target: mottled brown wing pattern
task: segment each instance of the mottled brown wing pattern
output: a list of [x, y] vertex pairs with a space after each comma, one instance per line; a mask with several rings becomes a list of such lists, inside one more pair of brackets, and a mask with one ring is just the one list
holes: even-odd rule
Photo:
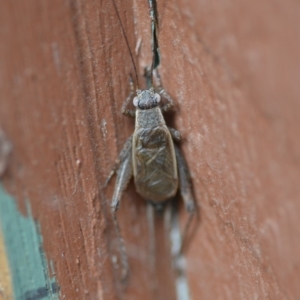
[[152, 128], [140, 129], [135, 132], [133, 144], [133, 163], [135, 183], [138, 192], [147, 199], [154, 201], [163, 201], [173, 196], [176, 192], [178, 187], [177, 168], [173, 142], [169, 131], [165, 125]]

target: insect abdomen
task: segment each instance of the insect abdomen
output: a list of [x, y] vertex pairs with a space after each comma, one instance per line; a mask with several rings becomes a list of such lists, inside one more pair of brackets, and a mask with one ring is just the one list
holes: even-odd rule
[[137, 192], [145, 198], [145, 199], [155, 201], [163, 201], [175, 195], [178, 188], [178, 182], [177, 167], [173, 141], [168, 128], [164, 125], [160, 125], [152, 128], [141, 128], [136, 130], [133, 137], [133, 170], [135, 183]]

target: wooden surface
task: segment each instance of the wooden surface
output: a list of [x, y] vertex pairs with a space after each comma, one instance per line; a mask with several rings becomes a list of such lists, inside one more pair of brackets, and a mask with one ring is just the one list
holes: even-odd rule
[[[161, 62], [160, 70], [164, 86], [177, 102], [172, 124], [183, 134], [182, 148], [191, 171], [196, 198], [201, 210], [201, 221], [196, 235], [187, 253], [187, 276], [192, 299], [300, 299], [300, 238], [299, 214], [300, 208], [300, 145], [299, 141], [300, 111], [300, 6], [298, 1], [226, 1], [190, 0], [164, 1], [158, 3]], [[33, 217], [39, 222], [47, 259], [53, 263], [61, 299], [175, 299], [176, 292], [167, 239], [163, 232], [162, 219], [156, 218], [158, 253], [155, 274], [149, 264], [149, 241], [145, 203], [135, 192], [132, 183], [124, 195], [119, 212], [120, 225], [128, 252], [131, 271], [127, 289], [120, 283], [118, 270], [113, 267], [112, 258], [117, 253], [116, 240], [110, 216], [109, 201], [112, 193], [113, 183], [105, 190], [101, 188], [124, 142], [133, 130], [133, 121], [121, 115], [120, 107], [129, 92], [128, 77], [134, 71], [120, 26], [111, 1], [77, 0], [16, 1], [1, 1], [0, 21], [0, 125], [13, 145], [9, 166], [2, 179], [6, 190], [17, 199], [19, 209], [26, 215], [25, 200], [30, 202]], [[135, 58], [140, 72], [150, 63], [150, 26], [146, 1], [129, 1], [116, 1], [130, 46], [134, 50], [140, 39], [141, 46]], [[181, 222], [187, 216], [181, 209]]]

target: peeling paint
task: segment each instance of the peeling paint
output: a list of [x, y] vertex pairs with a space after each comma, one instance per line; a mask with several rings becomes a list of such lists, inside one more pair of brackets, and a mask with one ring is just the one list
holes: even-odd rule
[[48, 263], [43, 248], [43, 240], [40, 232], [39, 225], [33, 218], [30, 207], [29, 202], [27, 202], [27, 216], [23, 216], [18, 209], [14, 198], [5, 191], [2, 185], [0, 185], [0, 232], [3, 237], [0, 241], [0, 280], [5, 277], [5, 288], [3, 282], [1, 283], [5, 289], [6, 294], [11, 296], [3, 299], [29, 300], [48, 299], [58, 300], [58, 293], [59, 289], [55, 277], [51, 277], [48, 267]]

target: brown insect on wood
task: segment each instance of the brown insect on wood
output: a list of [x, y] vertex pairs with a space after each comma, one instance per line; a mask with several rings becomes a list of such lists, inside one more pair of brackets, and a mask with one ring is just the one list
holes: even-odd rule
[[[180, 141], [181, 137], [180, 133], [176, 130], [167, 126], [162, 113], [169, 111], [174, 106], [174, 102], [170, 95], [166, 92], [162, 86], [161, 80], [158, 71], [152, 71], [157, 65], [157, 54], [154, 52], [158, 49], [153, 13], [151, 14], [152, 24], [152, 36], [156, 39], [152, 41], [153, 60], [150, 72], [145, 72], [146, 79], [152, 83], [150, 88], [142, 90], [139, 87], [137, 72], [131, 51], [114, 0], [113, 2], [127, 44], [134, 67], [136, 75], [136, 90], [132, 78], [130, 80], [130, 86], [131, 90], [129, 95], [122, 106], [122, 113], [126, 116], [135, 118], [135, 129], [133, 134], [128, 138], [121, 151], [114, 167], [109, 175], [105, 185], [107, 184], [115, 173], [117, 176], [113, 196], [111, 202], [111, 210], [114, 222], [120, 239], [120, 243], [122, 264], [122, 279], [126, 279], [128, 274], [129, 268], [124, 243], [121, 237], [116, 215], [123, 193], [132, 177], [133, 177], [136, 191], [140, 195], [158, 211], [162, 211], [166, 203], [176, 195], [179, 189], [187, 211], [191, 215], [186, 225], [187, 228], [195, 210], [195, 200], [193, 196], [191, 180], [187, 165], [182, 153], [176, 143]], [[127, 108], [131, 101], [136, 109], [134, 110]], [[155, 73], [156, 83], [156, 88], [153, 83], [153, 73]], [[165, 99], [166, 103], [162, 104], [161, 98]], [[182, 248], [181, 246], [179, 252], [175, 255], [180, 255]]]

